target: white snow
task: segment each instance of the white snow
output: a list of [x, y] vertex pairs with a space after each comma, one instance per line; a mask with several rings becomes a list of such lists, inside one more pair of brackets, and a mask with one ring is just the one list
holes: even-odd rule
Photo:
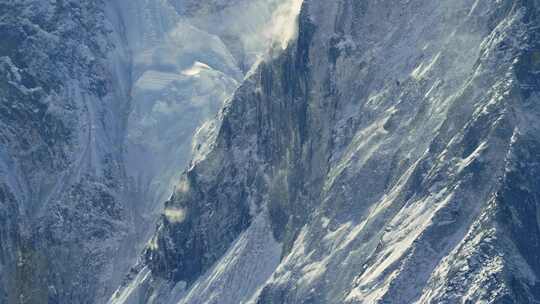
[[195, 62], [192, 67], [191, 67], [188, 69], [182, 71], [182, 74], [188, 76], [194, 76], [199, 74], [203, 71], [212, 69], [206, 64], [202, 63], [198, 61], [195, 61]]
[[252, 224], [232, 245], [228, 251], [215, 265], [210, 271], [197, 281], [187, 294], [178, 304], [231, 304], [246, 303], [256, 293], [258, 289], [271, 275], [279, 263], [281, 254], [281, 245], [274, 240], [266, 212], [261, 212], [254, 220]]

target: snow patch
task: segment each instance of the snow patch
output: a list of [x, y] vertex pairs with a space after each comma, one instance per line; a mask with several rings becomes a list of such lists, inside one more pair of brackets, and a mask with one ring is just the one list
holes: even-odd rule
[[184, 209], [180, 208], [174, 208], [168, 207], [170, 208], [165, 208], [164, 213], [164, 214], [170, 222], [175, 223], [180, 223], [184, 221], [186, 216], [186, 213]]
[[183, 70], [182, 73], [183, 75], [190, 76], [195, 76], [201, 73], [202, 71], [207, 70], [211, 70], [211, 67], [204, 63], [198, 61], [194, 61], [196, 62], [188, 69]]

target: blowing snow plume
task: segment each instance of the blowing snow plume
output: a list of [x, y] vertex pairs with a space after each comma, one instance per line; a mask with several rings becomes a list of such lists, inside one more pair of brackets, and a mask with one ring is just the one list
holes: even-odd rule
[[297, 35], [298, 28], [296, 22], [298, 14], [299, 15], [303, 0], [288, 0], [281, 4], [276, 10], [265, 32], [265, 34], [271, 42], [272, 47], [281, 47], [281, 49], [285, 49], [290, 41]]

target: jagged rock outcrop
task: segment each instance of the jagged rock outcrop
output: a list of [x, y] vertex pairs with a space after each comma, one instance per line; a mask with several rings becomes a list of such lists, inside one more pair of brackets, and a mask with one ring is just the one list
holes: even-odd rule
[[[125, 285], [113, 296], [112, 303], [533, 303], [540, 301], [539, 260], [538, 143], [538, 40], [539, 4], [535, 1], [434, 1], [422, 0], [394, 1], [305, 0], [299, 19], [299, 35], [282, 54], [274, 55], [245, 80], [226, 107], [166, 206], [157, 231]], [[246, 266], [259, 275], [246, 278]], [[259, 245], [259, 238], [274, 240]]]

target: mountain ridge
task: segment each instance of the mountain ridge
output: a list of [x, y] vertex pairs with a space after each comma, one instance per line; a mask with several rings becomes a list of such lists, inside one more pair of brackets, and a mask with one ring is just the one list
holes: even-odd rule
[[[455, 303], [465, 301], [480, 303], [534, 303], [538, 301], [537, 264], [536, 244], [538, 226], [532, 215], [538, 210], [534, 184], [521, 190], [524, 181], [535, 183], [525, 168], [536, 168], [536, 124], [534, 58], [537, 12], [535, 1], [453, 1], [434, 3], [428, 1], [330, 2], [305, 0], [300, 14], [298, 39], [278, 58], [263, 64], [245, 81], [225, 109], [213, 149], [184, 175], [181, 187], [165, 205], [183, 212], [182, 221], [171, 221], [164, 214], [151, 246], [146, 249], [142, 263], [156, 280], [161, 277], [172, 284], [186, 280], [188, 290], [197, 290], [199, 282], [181, 273], [200, 273], [213, 274], [215, 270], [227, 266], [227, 248], [249, 229], [254, 217], [266, 214], [275, 238], [282, 244], [281, 261], [270, 278], [254, 293], [235, 301], [258, 303]], [[217, 303], [218, 295], [179, 300], [175, 303]]]

